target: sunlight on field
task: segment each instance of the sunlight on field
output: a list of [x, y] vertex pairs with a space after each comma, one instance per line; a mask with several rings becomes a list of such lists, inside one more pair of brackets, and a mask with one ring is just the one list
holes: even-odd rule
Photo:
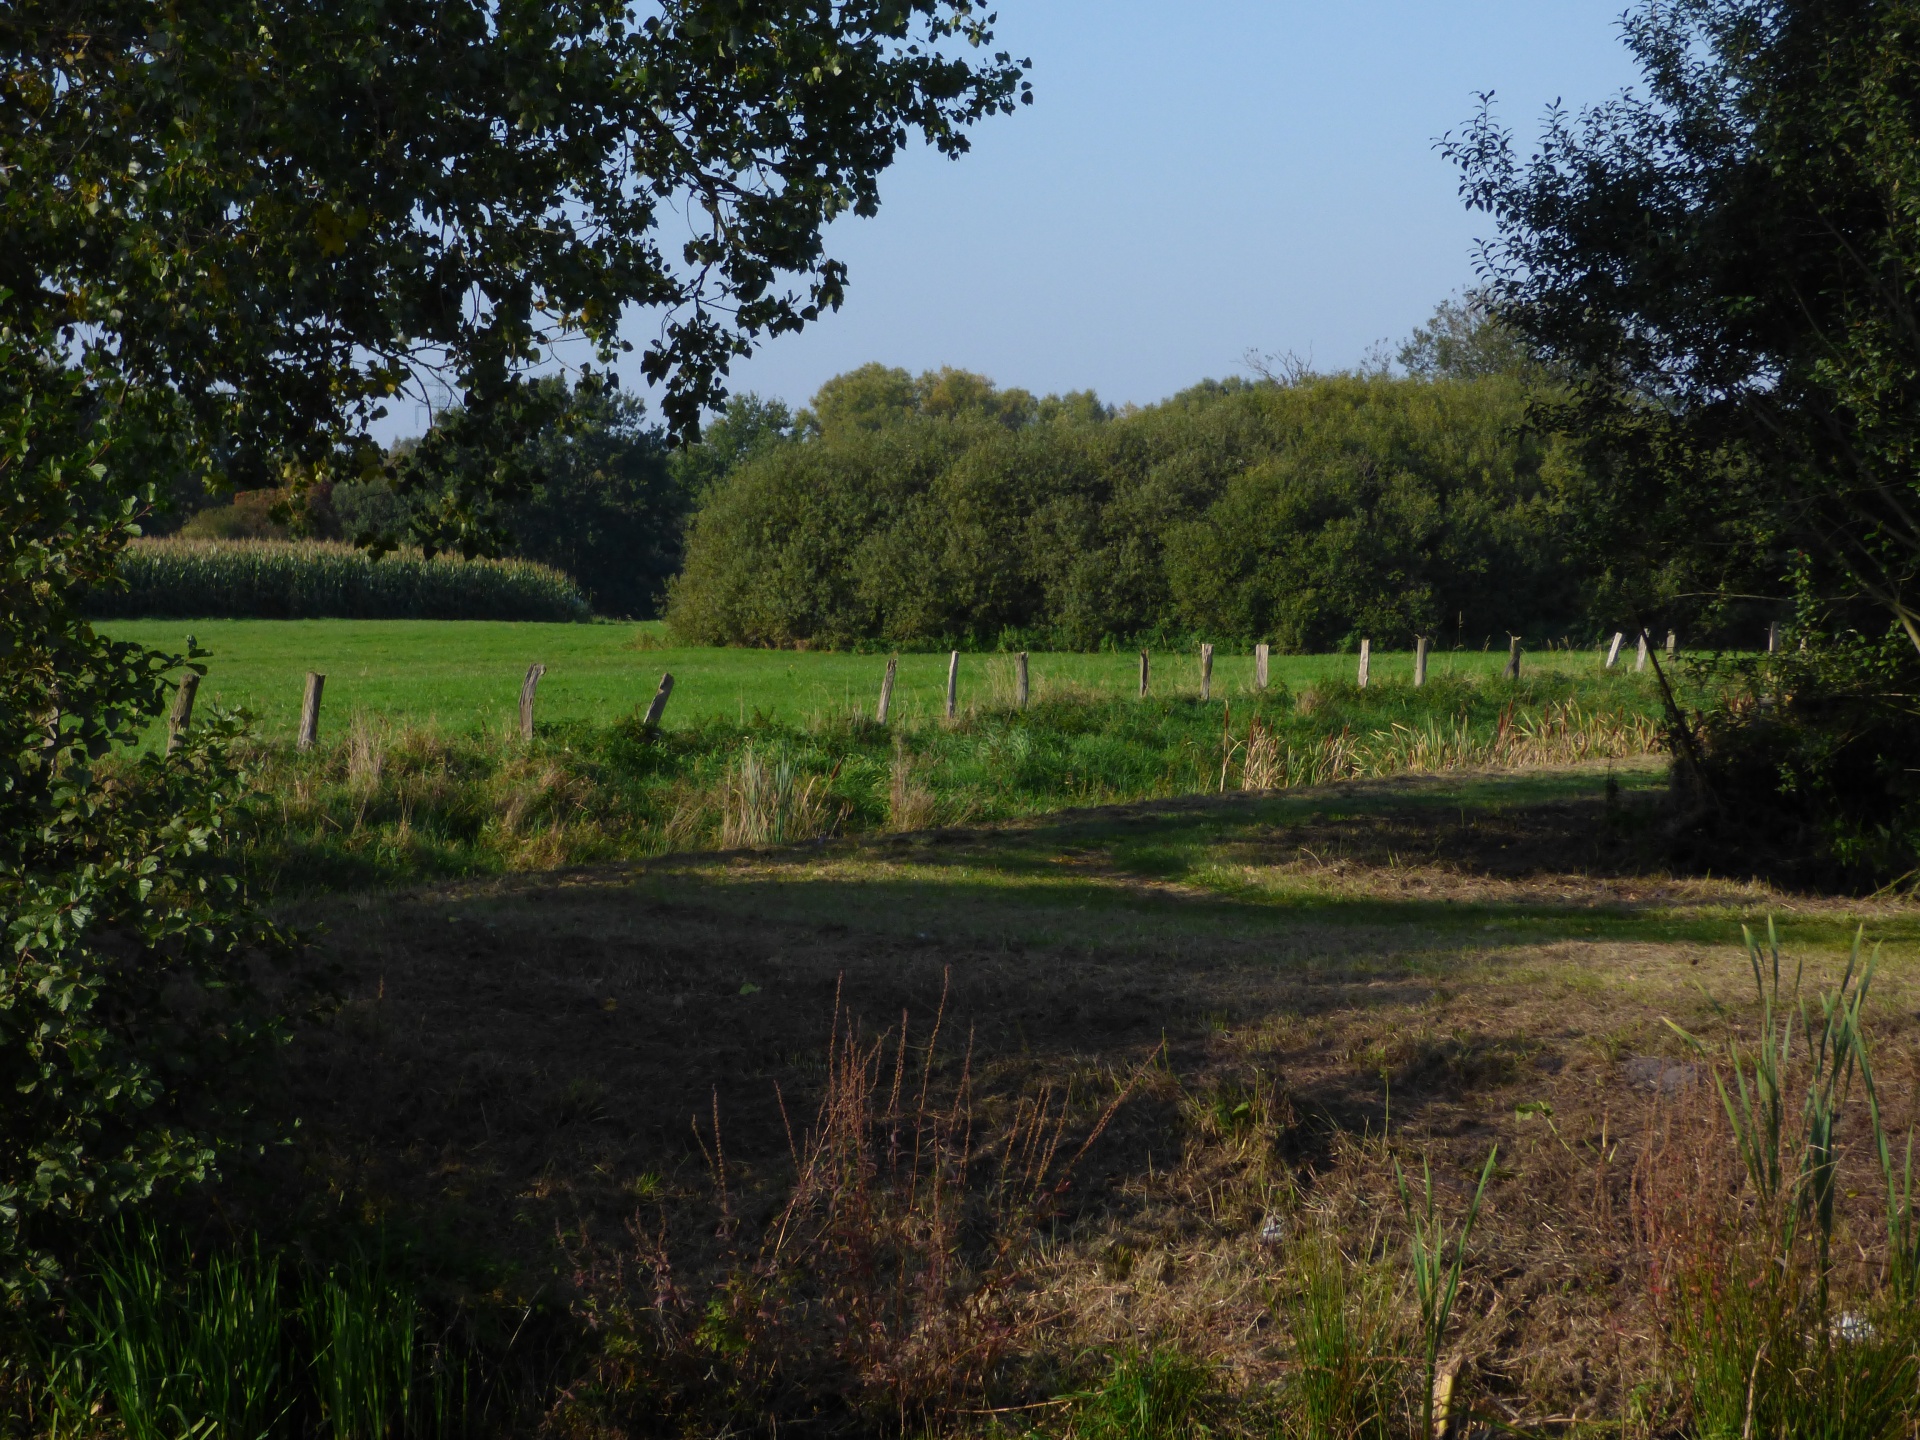
[[[873, 711], [885, 655], [667, 647], [660, 624], [549, 624], [500, 622], [203, 620], [105, 623], [110, 636], [164, 648], [184, 648], [189, 633], [211, 653], [199, 701], [249, 709], [267, 739], [294, 729], [305, 672], [326, 674], [323, 731], [360, 712], [460, 731], [497, 728], [512, 723], [525, 668], [536, 661], [548, 667], [537, 696], [542, 721], [610, 722], [648, 703], [664, 671], [677, 682], [665, 721], [671, 727], [718, 716], [744, 722], [758, 713], [793, 724], [820, 714]], [[1035, 695], [1063, 685], [1112, 695], [1135, 693], [1138, 674], [1137, 652], [1035, 653], [1029, 662]], [[901, 655], [892, 713], [909, 722], [938, 715], [943, 704], [947, 655], [911, 652]], [[961, 706], [1007, 704], [1012, 697], [1012, 659], [1004, 654], [963, 654], [959, 679]], [[1354, 674], [1356, 656], [1273, 656], [1271, 678], [1292, 688]], [[1197, 692], [1199, 659], [1191, 653], [1155, 652], [1150, 678], [1155, 694]], [[1253, 687], [1253, 657], [1222, 652], [1216, 657], [1212, 693], [1228, 698]], [[1497, 674], [1506, 656], [1480, 651], [1437, 652], [1431, 663], [1435, 678], [1452, 673]], [[1528, 654], [1527, 670], [1599, 671], [1602, 657], [1588, 650]], [[1371, 668], [1375, 682], [1405, 681], [1412, 674], [1411, 654], [1375, 652]]]

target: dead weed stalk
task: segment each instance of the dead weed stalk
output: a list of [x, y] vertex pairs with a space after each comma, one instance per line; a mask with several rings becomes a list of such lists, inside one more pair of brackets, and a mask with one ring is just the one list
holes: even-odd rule
[[[847, 1431], [910, 1430], [990, 1399], [1002, 1365], [1043, 1324], [1025, 1291], [1042, 1236], [1069, 1190], [1076, 1167], [1128, 1099], [1146, 1066], [1094, 1111], [1072, 1093], [1046, 1086], [1017, 1098], [997, 1126], [981, 1123], [974, 1088], [971, 1039], [955, 1063], [941, 1064], [938, 1046], [945, 1021], [945, 995], [926, 1041], [913, 1040], [904, 1012], [897, 1028], [872, 1037], [836, 1002], [822, 1090], [812, 1125], [797, 1136], [787, 1122], [794, 1178], [783, 1203], [757, 1227], [738, 1219], [735, 1197], [721, 1205], [721, 1250], [697, 1282], [677, 1279], [665, 1228], [634, 1227], [635, 1255], [609, 1270], [577, 1256], [584, 1315], [606, 1337], [593, 1379], [567, 1397], [576, 1423], [675, 1412], [770, 1434], [799, 1423]], [[708, 1163], [724, 1178], [716, 1110]]]

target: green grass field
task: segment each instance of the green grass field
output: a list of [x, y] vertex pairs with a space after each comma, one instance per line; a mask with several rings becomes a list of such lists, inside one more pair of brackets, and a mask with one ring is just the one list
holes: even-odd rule
[[[667, 647], [662, 626], [653, 624], [549, 624], [472, 621], [107, 621], [107, 634], [164, 648], [183, 649], [190, 633], [211, 653], [200, 702], [247, 708], [256, 716], [258, 733], [267, 740], [291, 736], [308, 670], [326, 674], [323, 733], [358, 713], [459, 733], [511, 724], [527, 665], [546, 664], [537, 711], [542, 720], [608, 722], [648, 703], [663, 671], [673, 673], [677, 685], [665, 720], [669, 728], [709, 718], [749, 719], [757, 713], [794, 725], [821, 714], [871, 713], [886, 659], [883, 655]], [[1137, 654], [1034, 653], [1029, 664], [1036, 697], [1060, 685], [1121, 696], [1137, 685]], [[916, 653], [901, 655], [893, 713], [908, 722], [940, 713], [947, 656]], [[1011, 694], [1012, 661], [1005, 655], [966, 655], [961, 661], [960, 703], [1005, 702]], [[1354, 674], [1355, 656], [1274, 656], [1272, 679], [1293, 688]], [[1194, 693], [1200, 681], [1197, 655], [1162, 652], [1152, 657], [1155, 694]], [[1505, 655], [1478, 651], [1442, 652], [1431, 660], [1432, 676], [1498, 674]], [[1214, 694], [1230, 696], [1252, 689], [1251, 654], [1222, 654], [1215, 659]], [[1603, 658], [1590, 650], [1529, 654], [1526, 669], [1598, 673]], [[1371, 669], [1375, 681], [1405, 680], [1412, 672], [1410, 653], [1375, 653]]]

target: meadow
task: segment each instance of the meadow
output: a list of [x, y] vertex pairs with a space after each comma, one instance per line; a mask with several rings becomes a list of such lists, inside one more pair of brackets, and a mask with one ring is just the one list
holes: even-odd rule
[[[162, 1227], [109, 1245], [40, 1343], [46, 1380], [16, 1403], [31, 1435], [684, 1437], [809, 1432], [845, 1440], [1430, 1440], [1499, 1434], [1721, 1440], [1740, 1435], [1908, 1436], [1920, 1414], [1920, 1237], [1898, 1176], [1899, 1131], [1920, 1109], [1920, 911], [1897, 895], [1851, 897], [1683, 857], [1698, 812], [1670, 787], [1654, 678], [1569, 650], [1531, 656], [1514, 682], [1495, 653], [1440, 654], [1418, 690], [1406, 655], [1377, 655], [1363, 690], [1350, 655], [1279, 657], [1255, 694], [1250, 656], [1220, 655], [1204, 702], [1193, 655], [1156, 655], [1153, 694], [1137, 698], [1135, 654], [1032, 655], [1032, 702], [1013, 704], [1011, 656], [963, 655], [960, 713], [943, 717], [945, 654], [904, 654], [891, 725], [870, 718], [884, 655], [664, 648], [658, 626], [202, 622], [207, 697], [261, 716], [239, 751], [255, 788], [245, 870], [308, 948], [260, 981], [289, 1013], [288, 1045], [258, 1082], [258, 1119], [284, 1142], [226, 1156], [211, 1206], [162, 1202]], [[1760, 1062], [1786, 1106], [1765, 1135], [1722, 1106], [1713, 1081]], [[328, 670], [328, 721], [311, 752], [291, 745], [292, 700], [307, 667]], [[532, 739], [509, 724], [526, 660], [550, 666]], [[1754, 1059], [1746, 1040], [1791, 1013], [1816, 1029]], [[664, 731], [637, 716], [664, 669], [679, 681]], [[166, 644], [181, 626], [115, 627]]]
[[[100, 628], [113, 637], [181, 652], [190, 635], [210, 654], [198, 701], [248, 709], [261, 739], [280, 740], [293, 736], [306, 672], [326, 673], [323, 734], [361, 715], [394, 725], [430, 727], [451, 733], [498, 731], [516, 720], [520, 683], [532, 662], [548, 667], [538, 690], [538, 717], [552, 723], [610, 724], [647, 705], [663, 672], [675, 675], [675, 689], [664, 722], [669, 730], [716, 719], [745, 724], [756, 716], [791, 726], [829, 715], [872, 714], [886, 654], [674, 647], [661, 624], [307, 620], [207, 620], [195, 621], [105, 621]], [[1060, 690], [1118, 698], [1137, 693], [1137, 651], [1033, 653], [1029, 661], [1035, 698]], [[893, 713], [908, 723], [935, 717], [944, 709], [947, 653], [901, 653]], [[1011, 657], [989, 652], [962, 655], [961, 705], [1006, 704], [1012, 695]], [[1274, 655], [1270, 678], [1291, 689], [1353, 677], [1358, 657], [1350, 655]], [[1199, 659], [1192, 652], [1156, 652], [1150, 665], [1155, 696], [1198, 695]], [[1584, 649], [1530, 652], [1523, 661], [1527, 675], [1600, 676], [1604, 656]], [[1429, 670], [1433, 678], [1496, 676], [1506, 662], [1504, 652], [1436, 649]], [[1253, 693], [1253, 656], [1223, 650], [1216, 655], [1213, 690], [1218, 698]], [[1405, 681], [1413, 672], [1410, 652], [1380, 652], [1371, 659], [1375, 682]]]

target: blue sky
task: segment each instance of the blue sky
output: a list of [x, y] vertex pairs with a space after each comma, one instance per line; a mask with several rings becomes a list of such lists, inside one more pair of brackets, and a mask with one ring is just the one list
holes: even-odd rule
[[1432, 143], [1473, 114], [1476, 91], [1493, 90], [1503, 118], [1530, 140], [1548, 103], [1589, 104], [1635, 82], [1617, 27], [1623, 0], [1264, 0], [1002, 0], [999, 31], [1004, 48], [1033, 60], [1034, 105], [976, 127], [972, 153], [952, 163], [928, 151], [908, 152], [882, 180], [880, 215], [835, 223], [828, 248], [852, 269], [847, 305], [800, 335], [779, 338], [736, 370], [734, 387], [803, 404], [825, 378], [872, 359], [917, 370], [951, 363], [1039, 393], [1092, 387], [1107, 401], [1149, 403], [1204, 377], [1240, 372], [1246, 350], [1295, 351], [1325, 369], [1357, 364], [1374, 341], [1402, 339], [1440, 300], [1472, 283], [1472, 242], [1486, 224], [1459, 204], [1455, 177]]

